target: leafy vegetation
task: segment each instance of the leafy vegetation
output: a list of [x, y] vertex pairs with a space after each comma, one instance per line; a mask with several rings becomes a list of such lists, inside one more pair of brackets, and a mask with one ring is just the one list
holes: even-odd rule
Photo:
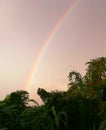
[[[43, 105], [39, 105], [37, 102], [32, 99], [29, 99], [29, 93], [26, 91], [22, 90], [13, 92], [7, 96], [6, 96], [4, 100], [0, 101], [0, 129], [15, 130], [106, 130], [106, 59], [105, 57], [101, 57], [99, 58], [93, 59], [86, 63], [87, 66], [86, 73], [83, 77], [80, 73], [73, 71], [69, 73], [69, 79], [68, 90], [66, 91], [54, 91], [48, 92], [45, 90], [41, 88], [39, 88], [37, 93], [43, 101]], [[32, 106], [28, 105], [32, 100], [35, 104]]]

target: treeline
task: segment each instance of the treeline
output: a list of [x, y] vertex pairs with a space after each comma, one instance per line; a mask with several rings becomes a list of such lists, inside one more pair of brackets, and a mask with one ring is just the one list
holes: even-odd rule
[[[86, 73], [83, 77], [80, 73], [73, 71], [69, 73], [69, 79], [68, 90], [66, 91], [54, 91], [48, 92], [45, 90], [41, 88], [38, 89], [37, 93], [40, 97], [42, 100], [44, 104], [43, 105], [39, 105], [35, 100], [29, 98], [29, 94], [27, 91], [23, 91], [23, 90], [13, 92], [7, 96], [6, 96], [4, 100], [0, 101], [0, 130], [6, 129], [9, 130], [106, 130], [106, 58], [104, 57], [99, 57], [101, 58], [92, 59], [88, 62], [86, 63], [87, 69], [86, 68]], [[29, 105], [30, 102], [33, 102], [34, 105], [32, 106]]]

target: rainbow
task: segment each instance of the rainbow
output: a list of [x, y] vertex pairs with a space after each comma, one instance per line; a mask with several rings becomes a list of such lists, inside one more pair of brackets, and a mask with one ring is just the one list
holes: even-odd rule
[[40, 64], [43, 57], [45, 53], [45, 52], [47, 49], [49, 45], [52, 41], [56, 34], [56, 33], [59, 29], [65, 20], [68, 15], [73, 11], [78, 4], [80, 0], [74, 0], [73, 2], [68, 8], [65, 12], [59, 19], [56, 23], [53, 29], [52, 29], [44, 42], [43, 47], [42, 47], [40, 52], [36, 60], [35, 61], [33, 66], [29, 75], [28, 81], [25, 86], [25, 90], [27, 91], [31, 91], [30, 90], [32, 83], [34, 77]]

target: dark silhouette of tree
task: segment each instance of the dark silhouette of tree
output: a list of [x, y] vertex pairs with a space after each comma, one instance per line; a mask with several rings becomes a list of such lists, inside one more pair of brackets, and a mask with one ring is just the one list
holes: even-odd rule
[[99, 58], [93, 59], [86, 63], [87, 66], [88, 64], [87, 71], [86, 75], [88, 80], [89, 85], [95, 85], [93, 84], [100, 85], [104, 82], [102, 81], [106, 81], [106, 58], [104, 57]]
[[[69, 79], [68, 90], [66, 91], [61, 91], [57, 90], [49, 92], [42, 88], [38, 88], [37, 94], [39, 95], [43, 102], [43, 104], [39, 105], [34, 99], [30, 99], [29, 97], [29, 93], [26, 91], [22, 90], [13, 92], [6, 96], [6, 98], [2, 101], [0, 101], [0, 129], [6, 128], [9, 130], [105, 130], [106, 128], [106, 58], [104, 57], [93, 59], [86, 63], [87, 66], [86, 73], [83, 77], [79, 72], [73, 71], [69, 73]], [[34, 103], [33, 107], [29, 105], [30, 101]]]

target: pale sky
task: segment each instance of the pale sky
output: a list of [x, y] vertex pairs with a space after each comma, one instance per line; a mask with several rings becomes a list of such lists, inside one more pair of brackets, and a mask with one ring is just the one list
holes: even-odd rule
[[[8, 94], [16, 90], [20, 90], [24, 89], [25, 90], [27, 82], [30, 77], [30, 72], [32, 71], [32, 67], [35, 62], [39, 56], [45, 41], [45, 40], [56, 25], [57, 22], [66, 11], [69, 7], [69, 6], [75, 2], [75, 0], [0, 0], [0, 99], [2, 99]], [[51, 43], [49, 45], [46, 50], [34, 76], [32, 83], [30, 87], [30, 95], [38, 100], [39, 100], [36, 95], [36, 91], [39, 87], [48, 90], [66, 90], [68, 82], [68, 75], [71, 70], [77, 70], [83, 74], [85, 69], [85, 63], [91, 59], [103, 56], [106, 57], [106, 0], [78, 0], [77, 4], [67, 17], [65, 17], [64, 21], [54, 36]]]

